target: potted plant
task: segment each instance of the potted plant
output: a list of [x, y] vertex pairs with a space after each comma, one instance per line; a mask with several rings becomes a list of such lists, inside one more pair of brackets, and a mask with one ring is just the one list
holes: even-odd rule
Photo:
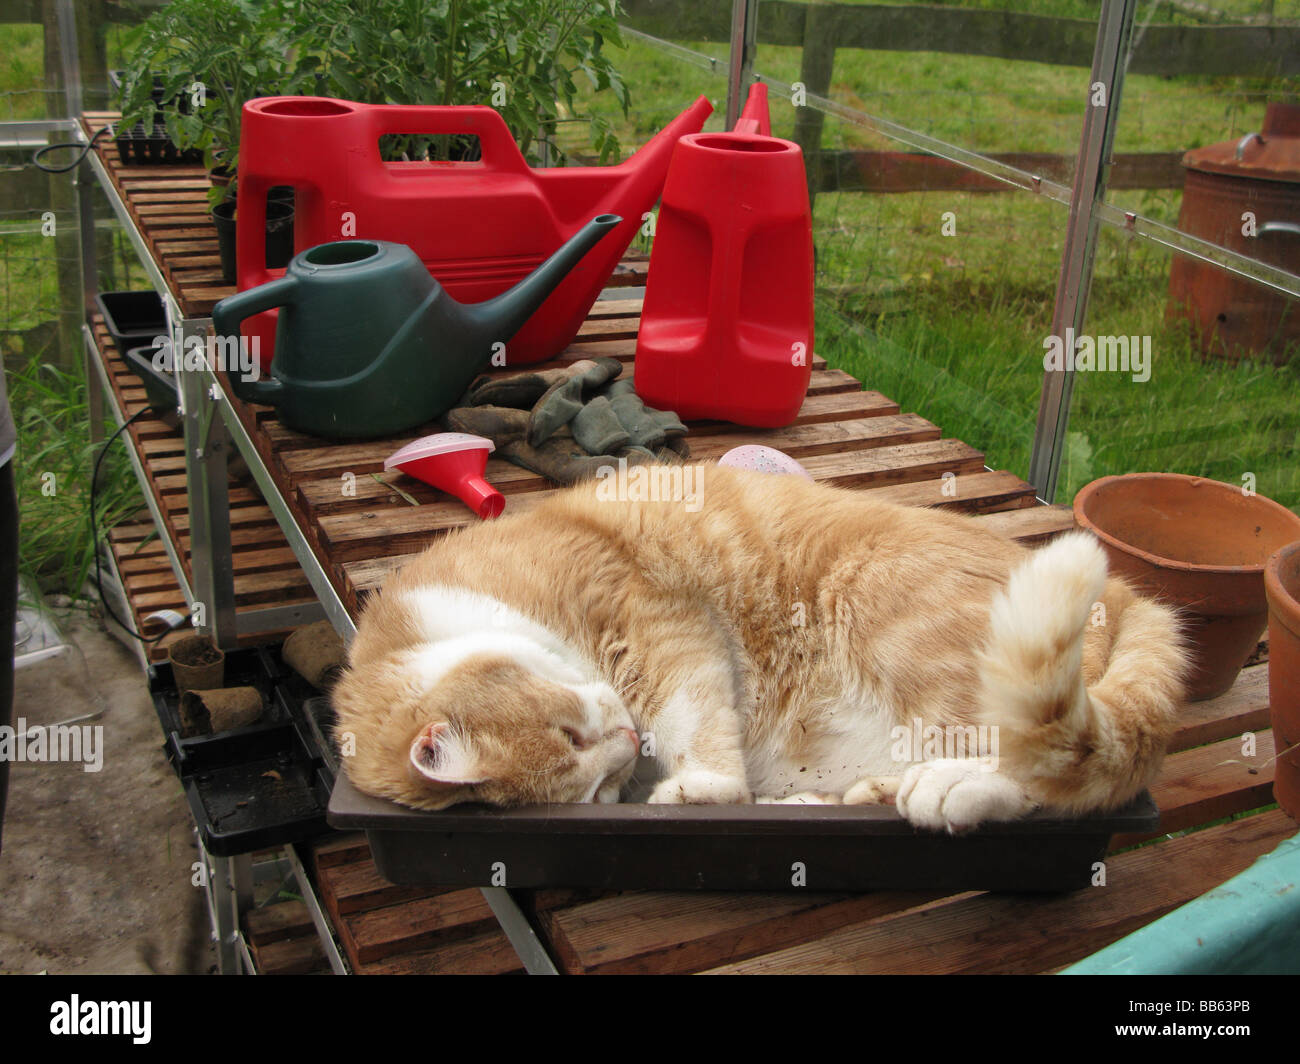
[[[611, 91], [626, 115], [629, 94], [605, 46], [623, 46], [617, 22], [618, 0], [446, 0], [441, 4], [411, 3], [404, 0], [275, 0], [296, 57], [299, 84], [316, 83], [315, 93], [372, 104], [492, 105], [500, 112], [526, 158], [533, 164], [561, 165], [567, 156], [554, 137], [561, 122], [586, 126], [599, 163], [617, 161], [621, 147], [606, 120], [584, 109], [577, 79], [585, 77], [593, 91]], [[473, 148], [472, 138], [390, 137], [380, 147], [388, 159], [448, 159]]]
[[217, 167], [232, 176], [237, 166], [241, 112], [244, 101], [262, 95], [296, 93], [298, 80], [274, 3], [256, 0], [173, 0], [132, 31], [126, 42], [131, 59], [122, 88], [122, 125], [147, 120], [156, 108], [155, 97], [181, 100], [182, 106], [164, 112], [165, 129], [178, 149], [201, 148], [210, 167]]
[[[209, 200], [222, 249], [223, 269], [228, 283], [234, 283], [234, 215], [242, 104], [260, 95], [294, 94], [300, 83], [276, 4], [254, 0], [174, 0], [135, 29], [127, 44], [132, 59], [123, 84], [121, 125], [128, 129], [141, 121], [152, 122], [157, 97], [179, 100], [184, 105], [163, 111], [165, 130], [178, 151], [201, 149], [213, 180]], [[282, 265], [292, 253], [292, 204], [281, 204], [268, 213], [268, 254]]]

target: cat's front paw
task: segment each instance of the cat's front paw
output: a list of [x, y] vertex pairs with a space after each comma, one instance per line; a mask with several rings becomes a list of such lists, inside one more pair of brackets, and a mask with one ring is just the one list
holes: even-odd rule
[[996, 772], [988, 759], [940, 759], [912, 765], [904, 772], [896, 801], [898, 812], [915, 826], [932, 830], [943, 830], [953, 834], [971, 830], [986, 822], [1015, 820], [1032, 811], [1036, 804], [1013, 780]]
[[648, 799], [651, 804], [746, 804], [751, 802], [752, 796], [745, 780], [705, 770], [688, 770], [669, 777], [655, 787]]

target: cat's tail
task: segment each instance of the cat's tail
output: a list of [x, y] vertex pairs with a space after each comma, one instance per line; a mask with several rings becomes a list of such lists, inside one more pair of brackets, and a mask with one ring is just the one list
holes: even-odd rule
[[[1059, 537], [1024, 560], [992, 602], [989, 640], [983, 652], [981, 705], [985, 721], [998, 727], [1000, 762], [1041, 805], [1066, 813], [1118, 807], [1128, 801], [1154, 778], [1183, 699], [1187, 658], [1176, 614], [1170, 608], [1140, 597], [1119, 580], [1108, 580], [1106, 555], [1094, 538], [1084, 532]], [[1085, 650], [1093, 683], [1085, 682]]]

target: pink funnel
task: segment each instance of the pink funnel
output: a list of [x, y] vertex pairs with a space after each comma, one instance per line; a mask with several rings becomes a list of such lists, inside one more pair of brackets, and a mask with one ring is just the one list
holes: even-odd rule
[[402, 448], [385, 461], [385, 470], [399, 469], [406, 474], [459, 498], [483, 519], [493, 518], [502, 514], [505, 504], [504, 496], [483, 478], [488, 454], [494, 450], [494, 444], [487, 438], [464, 433], [441, 433], [424, 437]]

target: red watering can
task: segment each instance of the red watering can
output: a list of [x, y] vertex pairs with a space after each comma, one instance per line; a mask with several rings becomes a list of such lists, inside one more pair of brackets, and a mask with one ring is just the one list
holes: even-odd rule
[[[272, 186], [291, 185], [295, 191], [295, 251], [342, 239], [373, 239], [408, 244], [458, 303], [476, 303], [500, 294], [521, 281], [596, 214], [619, 214], [622, 224], [570, 273], [515, 335], [499, 337], [504, 365], [526, 364], [554, 357], [572, 341], [599, 293], [662, 190], [672, 150], [681, 136], [700, 130], [712, 107], [702, 96], [631, 158], [614, 167], [529, 168], [499, 113], [490, 107], [370, 105], [320, 97], [255, 98], [244, 105], [239, 169], [238, 286], [242, 291], [283, 275], [264, 266], [265, 195]], [[387, 162], [380, 160], [379, 137], [393, 134], [466, 134], [478, 137], [482, 158], [472, 162]], [[262, 367], [269, 366], [275, 337], [275, 311], [247, 320], [243, 335], [259, 337]]]
[[755, 83], [734, 132], [682, 136], [673, 154], [657, 224], [636, 351], [634, 376], [636, 392], [651, 407], [674, 410], [682, 419], [718, 419], [759, 427], [786, 426], [797, 417], [810, 380], [813, 337], [813, 255], [809, 199], [801, 150], [793, 142], [772, 137], [765, 85]]

